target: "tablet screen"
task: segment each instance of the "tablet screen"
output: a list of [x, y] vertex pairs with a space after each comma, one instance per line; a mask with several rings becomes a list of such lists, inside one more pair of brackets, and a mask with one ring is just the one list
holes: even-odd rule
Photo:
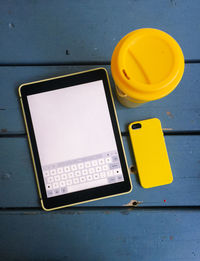
[[27, 97], [37, 144], [43, 175], [47, 196], [48, 198], [74, 192], [120, 182], [124, 181], [114, 134], [102, 79], [92, 82], [45, 92], [29, 95]]

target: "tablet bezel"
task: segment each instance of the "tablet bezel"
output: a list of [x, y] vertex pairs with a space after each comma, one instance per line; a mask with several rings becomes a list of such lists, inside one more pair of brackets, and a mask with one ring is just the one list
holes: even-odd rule
[[[104, 68], [100, 68], [91, 70], [73, 74], [47, 79], [40, 81], [23, 84], [19, 87], [19, 93], [21, 101], [25, 123], [28, 136], [31, 153], [33, 160], [34, 168], [39, 191], [41, 197], [42, 205], [45, 210], [49, 210], [77, 204], [121, 194], [127, 193], [131, 191], [132, 187], [127, 165], [118, 122], [113, 100], [107, 72]], [[38, 150], [29, 108], [27, 96], [30, 95], [70, 87], [86, 83], [101, 80], [102, 79], [111, 120], [122, 169], [124, 180], [123, 182], [115, 183], [71, 193], [48, 198], [46, 192], [42, 171]]]

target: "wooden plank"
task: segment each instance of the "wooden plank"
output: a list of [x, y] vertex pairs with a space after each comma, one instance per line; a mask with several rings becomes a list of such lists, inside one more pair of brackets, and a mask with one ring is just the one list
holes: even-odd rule
[[31, 1], [19, 0], [14, 2], [6, 1], [1, 2], [0, 7], [0, 16], [2, 17], [0, 25], [0, 33], [1, 37], [0, 46], [1, 54], [0, 63], [52, 63], [109, 61], [113, 50], [119, 40], [130, 31], [143, 27], [152, 27], [161, 29], [169, 33], [178, 41], [182, 48], [186, 59], [200, 59], [199, 48], [200, 44], [199, 29], [199, 18], [200, 8], [199, 1], [178, 0], [162, 1], [158, 0], [144, 1], [146, 0], [136, 1], [125, 0], [123, 1], [107, 0], [70, 1], [61, 0], [43, 1]]
[[[198, 84], [200, 72], [200, 64], [186, 64], [185, 73], [182, 81], [175, 91], [166, 97], [160, 100], [146, 104], [138, 108], [128, 109], [119, 104], [114, 94], [116, 106], [120, 124], [121, 131], [126, 131], [128, 123], [137, 120], [142, 120], [147, 118], [158, 117], [161, 121], [164, 128], [168, 128], [176, 131], [179, 130], [200, 130], [200, 110], [199, 95], [200, 89]], [[21, 83], [72, 73], [98, 67], [99, 66], [42, 66], [36, 67], [32, 66], [28, 67], [0, 67], [0, 133], [11, 132], [24, 132], [24, 126], [22, 118], [21, 109], [18, 101], [17, 92], [18, 87]], [[112, 88], [114, 89], [114, 84], [110, 72], [110, 66], [104, 66], [108, 69], [111, 81]]]
[[[173, 173], [174, 177], [173, 183], [169, 185], [150, 189], [143, 189], [139, 184], [137, 175], [131, 174], [133, 185], [133, 191], [126, 195], [111, 198], [80, 205], [81, 207], [88, 206], [123, 206], [134, 200], [140, 201], [142, 202], [140, 206], [200, 206], [200, 195], [199, 191], [200, 185], [199, 167], [200, 161], [200, 153], [199, 149], [200, 143], [200, 136], [166, 136], [166, 142]], [[40, 207], [35, 181], [26, 138], [0, 138], [0, 200], [0, 207]], [[133, 164], [133, 157], [128, 136], [123, 138], [129, 167]]]
[[167, 210], [160, 211], [152, 210], [142, 210], [138, 209], [131, 211], [76, 211], [68, 210], [63, 212], [61, 211], [55, 214], [43, 213], [35, 211], [11, 212], [3, 211], [0, 216], [1, 228], [0, 251], [2, 260], [60, 260], [88, 260], [86, 261], [101, 260], [107, 261], [114, 260], [119, 261], [124, 260], [161, 261], [177, 260], [186, 261], [190, 260], [199, 261], [200, 255], [199, 247], [200, 223], [200, 212], [195, 210], [191, 211]]

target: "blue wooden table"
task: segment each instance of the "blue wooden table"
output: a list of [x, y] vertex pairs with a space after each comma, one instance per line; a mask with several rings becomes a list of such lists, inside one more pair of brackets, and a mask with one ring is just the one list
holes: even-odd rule
[[[200, 115], [200, 25], [199, 21], [200, 7], [199, 0], [127, 0], [121, 1], [107, 0], [35, 1], [0, 1], [0, 196], [0, 260], [96, 260], [100, 261], [121, 260], [161, 261], [170, 260], [200, 260]], [[136, 174], [132, 172], [133, 191], [129, 194], [48, 213], [41, 210], [23, 121], [16, 88], [22, 83], [103, 66], [109, 71], [113, 91], [114, 85], [110, 71], [110, 61], [113, 50], [118, 41], [127, 33], [140, 27], [153, 27], [166, 31], [176, 39], [182, 47], [185, 58], [185, 72], [182, 80], [177, 89], [164, 99], [150, 103], [135, 109], [126, 109], [114, 97], [129, 166], [135, 165], [126, 125], [135, 120], [141, 120], [157, 116], [162, 123], [175, 182], [166, 186], [149, 189], [143, 189], [140, 185]]]

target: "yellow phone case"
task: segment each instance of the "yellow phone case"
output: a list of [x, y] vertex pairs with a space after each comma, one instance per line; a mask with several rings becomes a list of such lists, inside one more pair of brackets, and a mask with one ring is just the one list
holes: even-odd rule
[[129, 125], [129, 132], [133, 149], [140, 181], [142, 187], [147, 188], [169, 184], [173, 181], [173, 177], [166, 147], [163, 133], [160, 120], [156, 118], [146, 120], [134, 122]]

